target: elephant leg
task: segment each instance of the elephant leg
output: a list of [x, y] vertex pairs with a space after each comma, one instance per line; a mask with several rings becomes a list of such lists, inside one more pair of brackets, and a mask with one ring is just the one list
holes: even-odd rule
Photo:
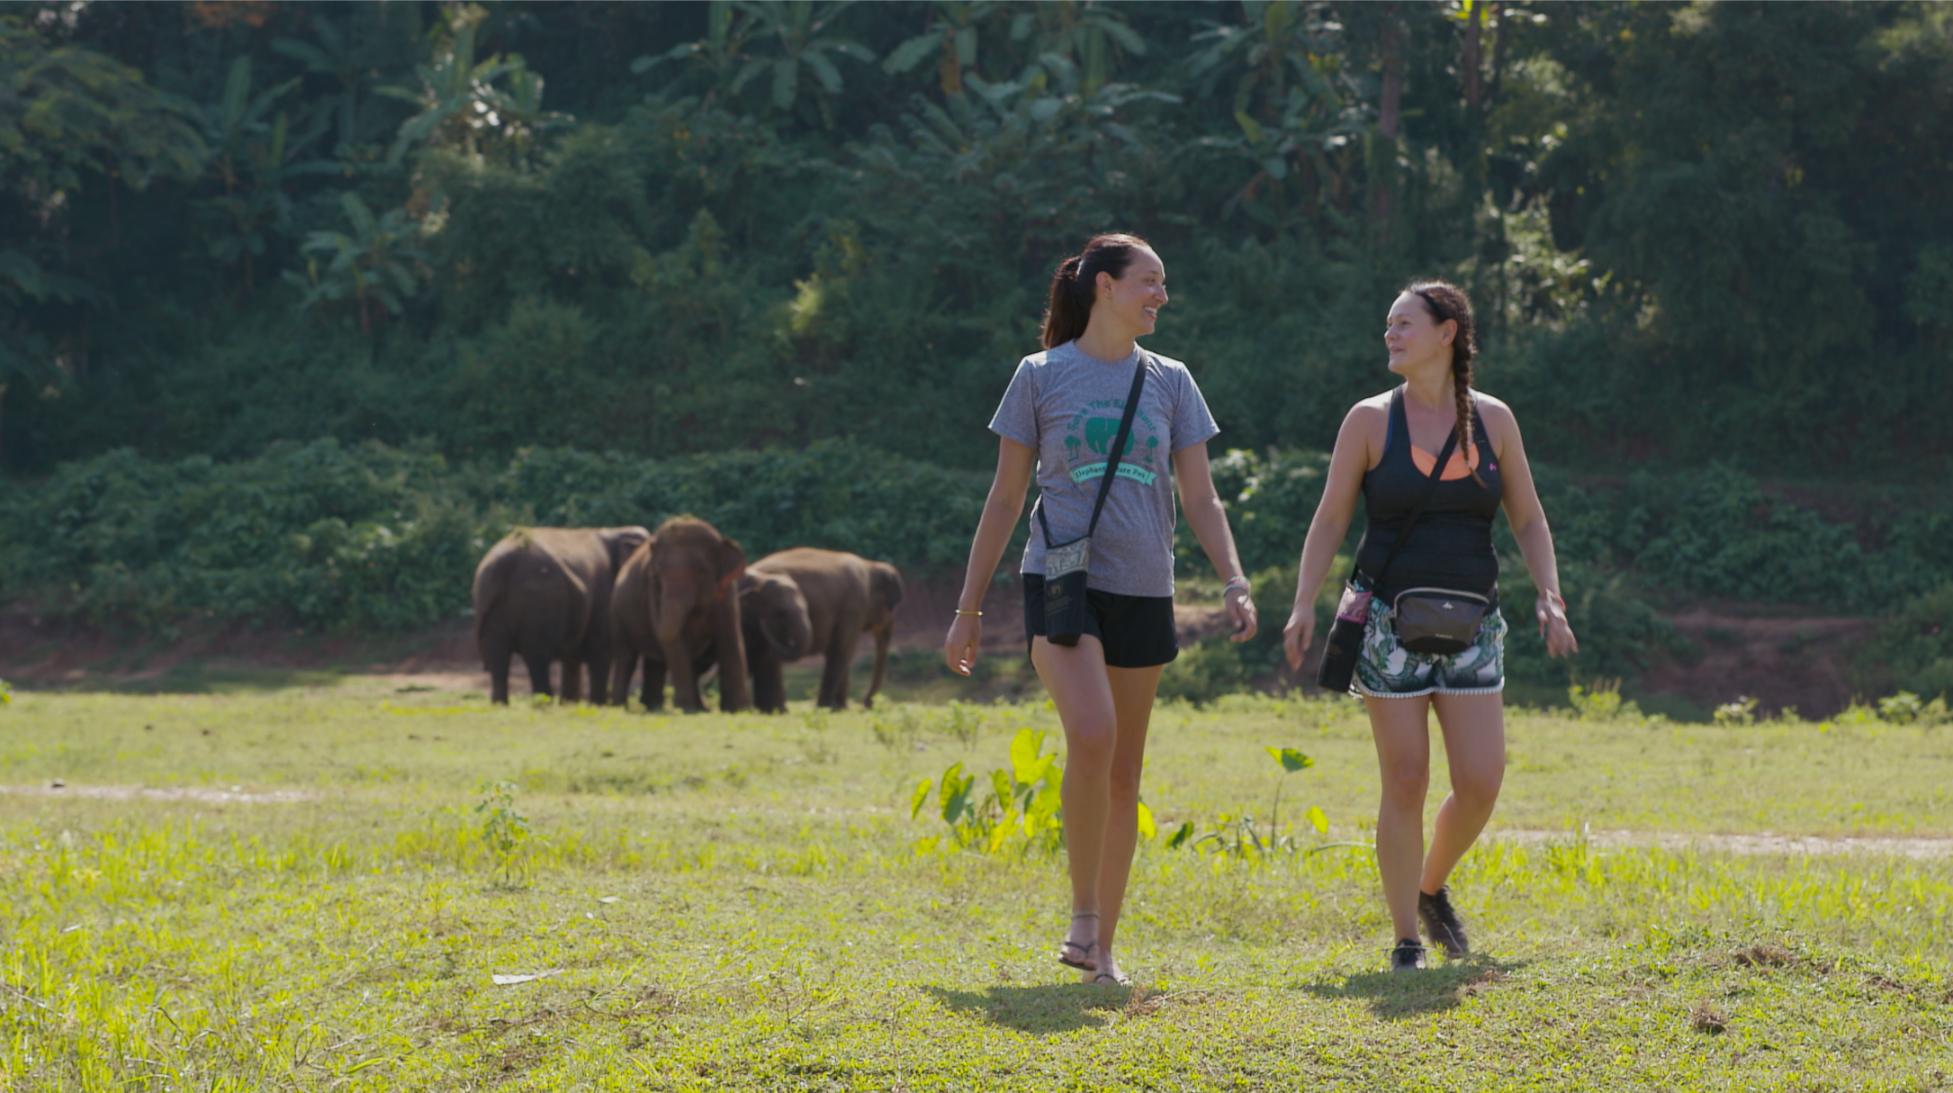
[[484, 650], [484, 660], [491, 677], [491, 700], [493, 704], [508, 705], [508, 686], [512, 655], [512, 650], [504, 643], [497, 642], [487, 644]]
[[529, 673], [533, 694], [553, 698], [554, 692], [551, 687], [550, 678], [551, 663], [547, 658], [524, 652], [523, 659]]
[[686, 712], [702, 712], [704, 708], [697, 675], [691, 656], [681, 649], [676, 657], [668, 655], [665, 666], [671, 681], [674, 708]]
[[609, 692], [610, 658], [607, 652], [590, 655], [588, 665], [590, 693], [589, 701], [596, 706], [606, 705]]
[[821, 686], [820, 705], [836, 710], [845, 709], [847, 702], [851, 668], [860, 631], [855, 630], [848, 636], [836, 639], [829, 649], [825, 661]]
[[644, 659], [643, 672], [644, 676], [641, 703], [646, 711], [663, 710], [664, 703], [666, 675], [664, 663], [648, 656]]
[[874, 631], [875, 643], [875, 658], [871, 684], [863, 700], [863, 708], [872, 708], [872, 702], [883, 684], [888, 653], [892, 637], [892, 621], [878, 628]]
[[631, 681], [636, 669], [637, 653], [632, 649], [613, 650], [611, 664], [609, 692], [607, 697], [609, 701], [619, 706], [627, 706]]
[[576, 703], [583, 701], [583, 665], [581, 661], [573, 658], [566, 658], [562, 664], [560, 698], [564, 703]]
[[780, 713], [786, 710], [783, 675], [783, 662], [763, 641], [747, 647], [753, 693], [754, 708], [764, 713]]

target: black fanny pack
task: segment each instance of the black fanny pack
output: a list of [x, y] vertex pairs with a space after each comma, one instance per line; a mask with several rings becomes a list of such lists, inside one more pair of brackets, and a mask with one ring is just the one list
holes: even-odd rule
[[1408, 651], [1432, 655], [1447, 655], [1462, 652], [1476, 643], [1480, 627], [1498, 603], [1496, 590], [1489, 596], [1463, 591], [1429, 587], [1416, 587], [1400, 591], [1391, 603], [1390, 620], [1399, 644]]

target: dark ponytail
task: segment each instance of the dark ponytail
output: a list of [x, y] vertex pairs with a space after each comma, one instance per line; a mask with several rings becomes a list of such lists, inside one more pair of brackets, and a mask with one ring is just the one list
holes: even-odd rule
[[1094, 236], [1079, 254], [1064, 259], [1053, 274], [1042, 329], [1042, 344], [1047, 349], [1075, 340], [1085, 332], [1096, 296], [1095, 281], [1098, 273], [1105, 272], [1117, 278], [1123, 275], [1136, 251], [1149, 246], [1143, 239], [1131, 234], [1113, 233]]
[[1470, 300], [1463, 290], [1447, 281], [1416, 281], [1403, 290], [1419, 297], [1437, 322], [1451, 321], [1456, 323], [1456, 332], [1452, 344], [1452, 372], [1456, 410], [1456, 426], [1459, 451], [1464, 457], [1474, 479], [1483, 483], [1471, 461], [1470, 450], [1473, 442], [1472, 403], [1470, 395], [1476, 351], [1475, 326]]

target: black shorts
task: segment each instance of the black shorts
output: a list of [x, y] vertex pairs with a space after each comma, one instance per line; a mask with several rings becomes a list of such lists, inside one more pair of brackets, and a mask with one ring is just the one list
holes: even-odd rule
[[[1166, 664], [1176, 658], [1178, 649], [1172, 597], [1147, 597], [1118, 594], [1088, 588], [1085, 632], [1101, 640], [1108, 667], [1141, 668]], [[1044, 635], [1044, 577], [1038, 574], [1022, 574], [1027, 651], [1033, 637]]]

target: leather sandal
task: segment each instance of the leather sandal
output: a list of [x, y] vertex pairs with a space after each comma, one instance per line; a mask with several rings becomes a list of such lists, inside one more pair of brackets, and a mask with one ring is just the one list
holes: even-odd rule
[[1090, 981], [1090, 985], [1095, 986], [1132, 987], [1131, 977], [1121, 972], [1100, 971]]
[[[1098, 948], [1098, 940], [1080, 944], [1067, 938], [1062, 944], [1057, 959], [1062, 965], [1087, 972], [1097, 971], [1098, 965], [1094, 954]], [[1098, 912], [1078, 912], [1071, 917], [1073, 921], [1083, 918], [1099, 919]]]

